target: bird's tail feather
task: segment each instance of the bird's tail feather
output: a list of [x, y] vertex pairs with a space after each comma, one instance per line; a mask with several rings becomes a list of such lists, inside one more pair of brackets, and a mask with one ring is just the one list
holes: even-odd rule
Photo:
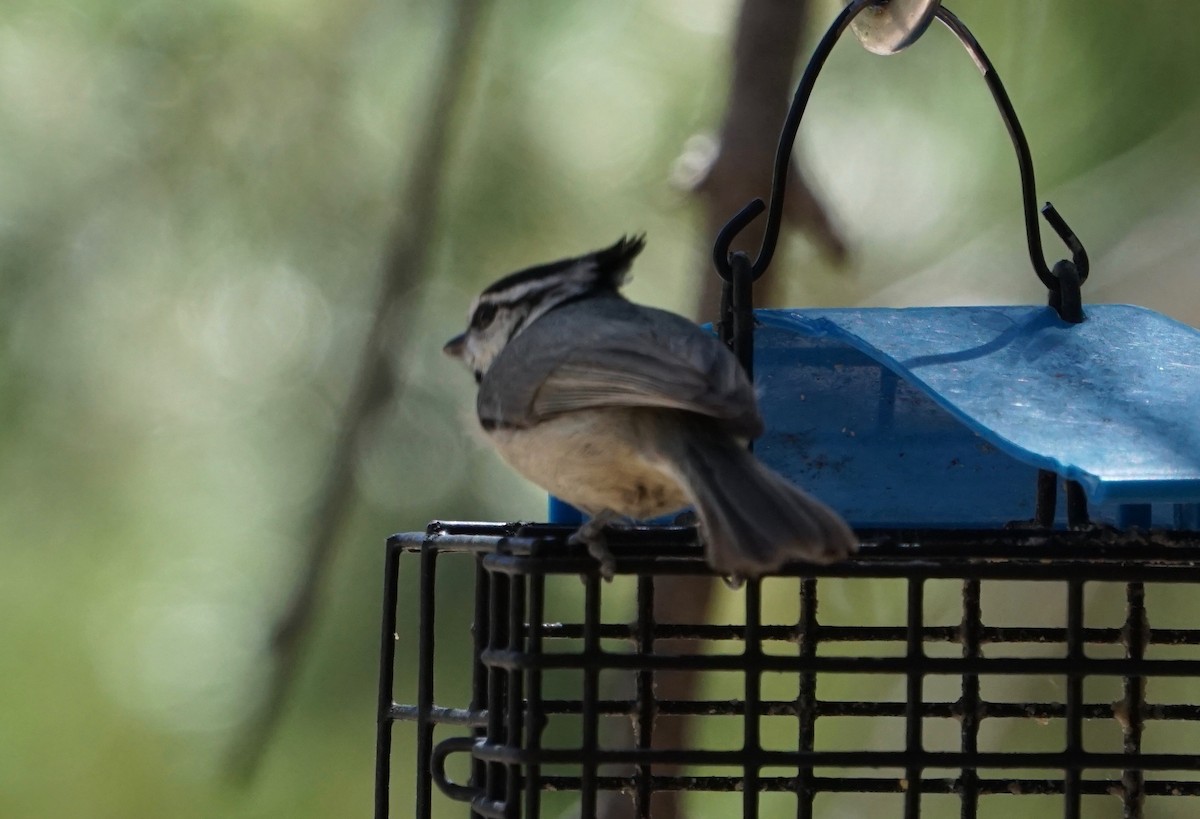
[[837, 513], [762, 464], [752, 454], [723, 436], [689, 436], [678, 465], [684, 473], [684, 485], [691, 488], [693, 503], [701, 522], [709, 563], [721, 572], [744, 577], [754, 577], [776, 569], [791, 560], [827, 563], [843, 559], [856, 551], [859, 543], [850, 529]]

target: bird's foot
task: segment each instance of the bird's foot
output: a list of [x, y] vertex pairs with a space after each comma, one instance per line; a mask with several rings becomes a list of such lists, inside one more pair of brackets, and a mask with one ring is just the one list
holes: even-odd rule
[[677, 514], [673, 521], [673, 525], [681, 527], [697, 527], [699, 524], [699, 516], [694, 510], [689, 509]]
[[568, 543], [574, 545], [586, 545], [589, 555], [597, 560], [601, 576], [607, 581], [611, 581], [615, 574], [615, 560], [608, 546], [606, 529], [614, 523], [625, 520], [622, 516], [610, 510], [603, 510], [581, 525], [577, 531], [568, 538]]

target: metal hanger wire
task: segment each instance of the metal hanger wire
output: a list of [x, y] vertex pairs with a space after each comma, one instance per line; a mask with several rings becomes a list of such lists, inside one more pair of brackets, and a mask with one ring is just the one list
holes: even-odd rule
[[[938, 5], [934, 16], [959, 40], [979, 69], [993, 96], [1016, 152], [1022, 188], [1022, 200], [1029, 257], [1035, 273], [1051, 293], [1051, 304], [1066, 321], [1082, 322], [1082, 311], [1071, 306], [1079, 304], [1078, 287], [1088, 278], [1089, 260], [1082, 243], [1050, 202], [1041, 208], [1042, 215], [1067, 246], [1073, 258], [1050, 267], [1045, 259], [1037, 216], [1037, 200], [1033, 163], [1028, 144], [1012, 104], [997, 73], [979, 43], [963, 23], [948, 9]], [[818, 44], [802, 76], [781, 131], [776, 153], [769, 207], [757, 197], [732, 217], [718, 233], [713, 247], [713, 261], [729, 292], [733, 287], [736, 255], [729, 252], [734, 238], [758, 216], [767, 210], [767, 222], [758, 254], [742, 275], [756, 281], [767, 269], [775, 251], [781, 226], [787, 174], [797, 132], [819, 74], [838, 40], [854, 19], [867, 8], [885, 6], [888, 0], [853, 0], [839, 14]], [[732, 305], [732, 296], [724, 300]]]

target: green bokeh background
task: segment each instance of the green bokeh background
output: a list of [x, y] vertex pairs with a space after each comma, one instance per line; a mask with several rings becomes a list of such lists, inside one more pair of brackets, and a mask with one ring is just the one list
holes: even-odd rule
[[[459, 329], [472, 291], [508, 270], [604, 245], [623, 233], [647, 230], [650, 242], [627, 293], [634, 299], [690, 313], [707, 248], [695, 200], [671, 182], [689, 135], [716, 129], [724, 106], [733, 0], [563, 0], [489, 4], [454, 133], [428, 274], [399, 358], [405, 391], [373, 430], [357, 461], [362, 495], [320, 601], [319, 625], [280, 731], [253, 787], [237, 788], [221, 775], [224, 753], [263, 693], [265, 640], [299, 567], [298, 548], [367, 328], [381, 263], [415, 140], [427, 117], [433, 67], [447, 39], [450, 3], [287, 0], [7, 0], [0, 8], [0, 620], [0, 817], [346, 817], [370, 815], [379, 588], [384, 536], [440, 519], [540, 519], [545, 498], [512, 474], [469, 433], [472, 381], [441, 358], [440, 343]], [[1006, 83], [1034, 151], [1041, 190], [1075, 226], [1094, 259], [1085, 299], [1136, 302], [1200, 326], [1195, 257], [1200, 254], [1200, 24], [1182, 2], [958, 0], [951, 6], [978, 35]], [[843, 42], [826, 68], [798, 142], [810, 175], [853, 248], [848, 267], [834, 270], [800, 235], [788, 238], [774, 266], [792, 304], [950, 304], [1042, 301], [1045, 294], [1027, 267], [1013, 152], [978, 73], [950, 37], [937, 29], [911, 50], [885, 61]], [[411, 786], [398, 734], [396, 816], [404, 816]], [[448, 598], [447, 630], [465, 635], [467, 603]], [[1048, 605], [1029, 588], [1014, 590], [1013, 613]], [[814, 29], [833, 17], [836, 2], [813, 2]], [[1162, 800], [1152, 816], [1188, 816], [1189, 806]], [[1192, 603], [1182, 596], [1163, 603], [1185, 623]], [[1090, 816], [1119, 816], [1117, 800], [1105, 799]], [[879, 589], [880, 618], [900, 591]], [[445, 699], [461, 698], [463, 675], [450, 679]], [[942, 597], [949, 619], [956, 589]]]

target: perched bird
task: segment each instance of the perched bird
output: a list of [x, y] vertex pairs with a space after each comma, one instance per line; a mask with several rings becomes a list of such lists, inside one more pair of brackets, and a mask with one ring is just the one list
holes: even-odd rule
[[822, 563], [843, 559], [857, 549], [857, 539], [836, 513], [759, 462], [744, 444], [764, 432], [753, 387], [732, 353], [714, 337], [682, 316], [629, 302], [619, 291], [634, 258], [642, 251], [645, 237], [623, 238], [607, 249], [519, 271], [488, 286], [470, 305], [468, 330], [447, 342], [443, 351], [468, 365], [478, 384], [477, 419], [502, 457], [522, 475], [591, 516], [571, 540], [586, 544], [609, 578], [614, 565], [605, 541], [605, 527], [623, 519], [646, 520], [691, 507], [697, 512], [708, 562], [716, 571], [737, 577], [756, 577], [794, 559]]

